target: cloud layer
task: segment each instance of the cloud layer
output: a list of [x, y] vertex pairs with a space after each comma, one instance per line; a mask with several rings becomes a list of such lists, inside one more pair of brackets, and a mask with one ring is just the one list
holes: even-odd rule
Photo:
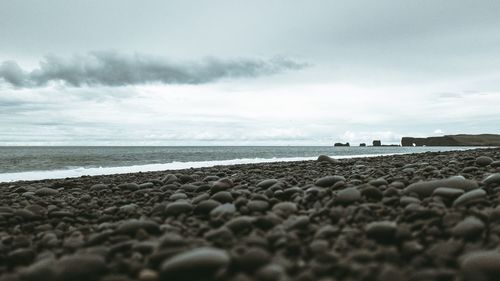
[[29, 72], [24, 70], [14, 61], [6, 61], [0, 64], [0, 78], [12, 86], [28, 88], [44, 86], [52, 82], [61, 82], [67, 85], [76, 87], [85, 86], [120, 86], [155, 83], [172, 84], [201, 84], [213, 82], [221, 79], [240, 78], [250, 78], [274, 74], [289, 70], [299, 70], [307, 65], [287, 58], [277, 57], [270, 59], [259, 59], [245, 58], [226, 60], [211, 58], [207, 58], [197, 62], [183, 62], [171, 61], [164, 58], [138, 54], [129, 55], [112, 51], [100, 51], [98, 52], [91, 52], [85, 55], [76, 55], [70, 58], [64, 58], [52, 55], [46, 57], [39, 63], [39, 67]]

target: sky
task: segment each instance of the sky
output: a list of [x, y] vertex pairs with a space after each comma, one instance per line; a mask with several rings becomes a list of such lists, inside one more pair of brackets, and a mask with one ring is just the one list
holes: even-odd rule
[[274, 0], [165, 1], [99, 0], [0, 1], [0, 145], [330, 145], [335, 142], [366, 143], [378, 138], [384, 143], [399, 143], [401, 136], [429, 136], [464, 133], [500, 133], [500, 0], [423, 0], [417, 1], [383, 0], [378, 1]]

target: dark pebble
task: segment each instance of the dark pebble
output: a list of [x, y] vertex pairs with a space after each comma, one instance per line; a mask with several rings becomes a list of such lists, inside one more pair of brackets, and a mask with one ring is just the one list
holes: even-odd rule
[[327, 176], [320, 178], [315, 181], [315, 185], [322, 187], [330, 187], [336, 183], [340, 181], [345, 181], [345, 178], [342, 176], [335, 175], [333, 176]]
[[462, 258], [461, 267], [462, 275], [464, 281], [492, 281], [497, 280], [500, 275], [500, 252], [496, 251], [479, 251], [464, 255]]
[[472, 239], [477, 237], [482, 234], [485, 228], [485, 226], [483, 222], [477, 218], [473, 217], [467, 217], [467, 218], [457, 224], [452, 230], [452, 232], [454, 236], [463, 238], [468, 239]]
[[478, 166], [482, 166], [482, 167], [490, 165], [493, 161], [494, 160], [490, 157], [486, 156], [481, 156], [477, 158], [476, 159], [475, 161]]
[[487, 194], [486, 193], [483, 189], [476, 189], [465, 193], [460, 196], [453, 202], [453, 206], [456, 207], [467, 205], [480, 199], [485, 198]]
[[361, 192], [359, 191], [355, 188], [346, 188], [340, 191], [339, 191], [335, 200], [337, 203], [344, 204], [350, 204], [359, 201], [361, 198]]
[[230, 257], [225, 251], [213, 248], [207, 248], [200, 248], [181, 253], [168, 259], [161, 264], [160, 271], [160, 279], [165, 281], [169, 280], [184, 281], [209, 280], [213, 280], [217, 271], [227, 266], [230, 261]]
[[397, 225], [395, 222], [389, 221], [376, 221], [378, 222], [373, 222], [368, 224], [366, 227], [366, 231], [367, 237], [374, 239], [380, 242], [392, 242], [395, 236], [397, 229]]

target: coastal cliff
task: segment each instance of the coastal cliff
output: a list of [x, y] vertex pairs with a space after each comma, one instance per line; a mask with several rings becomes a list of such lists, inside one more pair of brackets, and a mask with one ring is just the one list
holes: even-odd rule
[[408, 137], [403, 137], [401, 141], [401, 146], [500, 146], [500, 135], [494, 134], [484, 134], [476, 135], [460, 134], [458, 135], [447, 135], [439, 137], [418, 138]]

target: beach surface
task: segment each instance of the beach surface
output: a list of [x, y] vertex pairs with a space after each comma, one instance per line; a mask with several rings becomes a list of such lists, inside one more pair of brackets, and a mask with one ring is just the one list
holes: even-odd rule
[[249, 164], [47, 180], [0, 183], [0, 280], [73, 280], [143, 280], [234, 280], [241, 281], [324, 280], [496, 280], [500, 274], [500, 148], [464, 150], [334, 160], [324, 157], [320, 160]]

